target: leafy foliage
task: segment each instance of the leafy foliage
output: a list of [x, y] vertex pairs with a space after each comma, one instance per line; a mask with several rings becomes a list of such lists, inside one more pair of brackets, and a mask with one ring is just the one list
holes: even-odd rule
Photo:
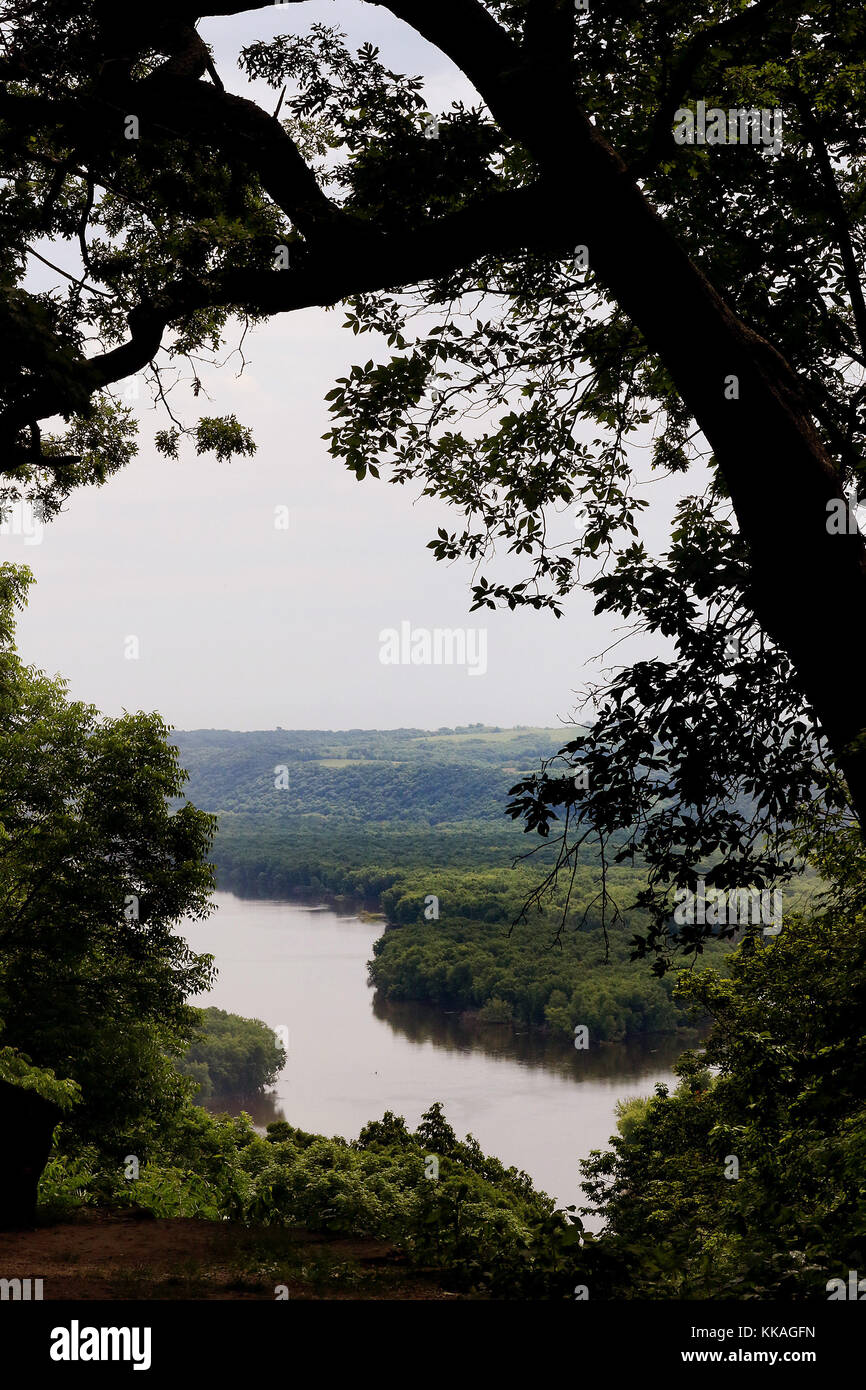
[[[415, 1134], [392, 1112], [365, 1126], [357, 1140], [331, 1139], [305, 1132], [283, 1121], [269, 1125], [266, 1139], [256, 1134], [248, 1117], [216, 1117], [193, 1107], [175, 1117], [169, 1127], [153, 1136], [148, 1158], [135, 1182], [125, 1182], [121, 1167], [105, 1170], [93, 1149], [56, 1154], [44, 1173], [39, 1193], [46, 1208], [58, 1213], [81, 1204], [135, 1205], [160, 1217], [195, 1216], [212, 1220], [228, 1217], [266, 1224], [299, 1224], [311, 1230], [384, 1238], [400, 1246], [417, 1264], [445, 1269], [456, 1286], [505, 1296], [567, 1296], [573, 1255], [581, 1227], [574, 1214], [557, 1211], [552, 1199], [534, 1189], [527, 1175], [484, 1155], [472, 1136], [458, 1142], [437, 1103], [426, 1113]], [[428, 1177], [430, 1157], [438, 1158], [439, 1178]]]
[[[778, 606], [779, 571], [799, 573], [774, 538], [770, 504], [747, 527], [731, 464], [751, 432], [708, 429], [703, 390], [687, 369], [707, 345], [665, 333], [679, 307], [673, 265], [696, 268], [694, 301], [718, 297], [716, 328], [734, 323], [756, 378], [800, 418], [821, 488], [862, 483], [866, 303], [859, 274], [866, 224], [862, 107], [866, 67], [866, 24], [855, 0], [715, 0], [699, 14], [684, 0], [568, 6], [486, 2], [443, 34], [430, 10], [425, 28], [476, 84], [479, 101], [430, 112], [422, 78], [393, 71], [369, 42], [353, 52], [339, 30], [323, 24], [247, 44], [239, 59], [244, 76], [280, 91], [279, 118], [226, 89], [191, 15], [162, 3], [124, 17], [103, 0], [42, 1], [0, 9], [6, 53], [0, 66], [1, 320], [16, 348], [0, 375], [0, 432], [8, 447], [1, 504], [27, 497], [53, 513], [74, 486], [104, 480], [131, 456], [131, 423], [110, 391], [131, 372], [148, 369], [156, 401], [168, 404], [162, 373], [201, 394], [200, 362], [215, 363], [234, 326], [313, 304], [345, 304], [347, 330], [378, 345], [330, 391], [329, 449], [357, 478], [379, 477], [448, 502], [456, 516], [429, 541], [436, 560], [470, 562], [474, 607], [527, 605], [559, 612], [575, 584], [589, 587], [598, 608], [657, 638], [658, 657], [622, 668], [593, 693], [599, 718], [562, 749], [566, 765], [583, 758], [595, 774], [584, 796], [543, 772], [518, 782], [512, 810], [534, 832], [556, 828], [560, 868], [569, 870], [584, 834], [644, 861], [650, 874], [640, 905], [653, 919], [639, 948], [668, 954], [667, 893], [707, 870], [720, 886], [784, 882], [793, 870], [789, 829], [804, 798], [831, 814], [845, 804], [853, 713], [813, 688], [822, 665], [796, 646], [797, 625]], [[586, 205], [602, 206], [628, 169], [643, 230], [661, 229], [667, 299], [642, 308], [632, 274], [643, 253], [622, 226], [594, 237], [589, 265], [575, 244], [582, 221], [559, 185], [574, 150], [601, 152], [611, 154], [589, 163]], [[695, 104], [781, 113], [785, 135], [776, 154], [756, 144], [676, 145], [672, 118]], [[252, 452], [250, 432], [230, 415], [185, 423], [173, 414], [157, 445], [174, 457], [184, 434], [220, 458]], [[77, 247], [83, 273], [50, 292], [29, 293], [23, 282], [37, 241]], [[660, 558], [650, 556], [639, 524], [658, 480], [690, 478]], [[779, 517], [824, 527], [780, 472]], [[121, 112], [138, 112], [140, 139], [126, 139]], [[43, 438], [40, 421], [62, 415], [65, 434]], [[862, 568], [861, 542], [851, 540], [851, 585]], [[804, 625], [820, 647], [820, 605]], [[684, 934], [676, 945], [695, 954], [700, 934]], [[769, 441], [754, 478], [774, 464]], [[638, 266], [645, 285], [657, 268]]]
[[[672, 999], [672, 982], [652, 978], [644, 967], [629, 961], [629, 946], [619, 933], [606, 938], [601, 923], [601, 876], [597, 869], [586, 867], [575, 876], [567, 928], [560, 930], [559, 902], [553, 902], [526, 922], [511, 928], [526, 899], [538, 884], [538, 876], [524, 871], [504, 877], [499, 871], [405, 872], [380, 898], [389, 919], [400, 924], [376, 942], [368, 977], [385, 999], [417, 999], [446, 1009], [478, 1010], [481, 1021], [545, 1028], [570, 1037], [578, 1024], [588, 1026], [593, 1042], [617, 1040], [640, 1033], [670, 1031], [695, 1022], [690, 1009]], [[607, 891], [627, 902], [635, 891], [636, 875], [627, 872]], [[425, 918], [427, 894], [436, 892], [439, 919]], [[708, 950], [715, 965], [723, 964], [724, 949], [718, 942]]]
[[213, 877], [206, 860], [213, 829], [211, 818], [187, 804], [172, 813], [168, 803], [179, 796], [185, 779], [158, 715], [126, 714], [116, 719], [101, 718], [94, 708], [68, 700], [64, 682], [23, 666], [12, 645], [14, 604], [22, 602], [29, 575], [4, 565], [0, 569], [0, 757], [4, 770], [0, 799], [0, 1005], [7, 1068], [11, 1049], [29, 1059], [19, 1084], [60, 1087], [66, 1097], [81, 1095], [67, 1122], [75, 1132], [110, 1148], [130, 1125], [146, 1116], [171, 1113], [189, 1089], [170, 1064], [193, 1032], [199, 1015], [185, 1003], [187, 995], [205, 987], [211, 975], [211, 958], [195, 955], [171, 928], [185, 916], [206, 916]]
[[201, 1032], [177, 1063], [178, 1071], [198, 1081], [199, 1089], [195, 1097], [202, 1100], [229, 1095], [254, 1096], [274, 1083], [286, 1060], [285, 1049], [272, 1030], [258, 1019], [245, 1019], [212, 1006], [201, 1011]]
[[10, 1047], [1, 1047], [0, 1052], [0, 1080], [22, 1089], [31, 1090], [43, 1099], [50, 1101], [62, 1110], [69, 1110], [80, 1100], [80, 1087], [72, 1080], [59, 1080], [51, 1069], [35, 1067], [27, 1056]]
[[857, 903], [849, 890], [844, 907], [834, 887], [807, 912], [787, 915], [783, 932], [771, 941], [746, 941], [734, 951], [728, 979], [710, 971], [681, 974], [677, 994], [706, 1008], [715, 1022], [704, 1055], [686, 1054], [678, 1065], [681, 1083], [671, 1095], [661, 1086], [655, 1098], [622, 1118], [612, 1150], [584, 1162], [585, 1191], [607, 1222], [597, 1250], [604, 1251], [597, 1277], [608, 1295], [649, 1298], [826, 1298], [826, 1282], [861, 1266], [866, 1258], [862, 1171], [866, 1141], [863, 1076], [866, 1059], [863, 1006], [866, 977], [863, 850], [838, 842], [817, 849], [817, 862], [827, 881], [843, 863], [849, 884], [858, 883]]

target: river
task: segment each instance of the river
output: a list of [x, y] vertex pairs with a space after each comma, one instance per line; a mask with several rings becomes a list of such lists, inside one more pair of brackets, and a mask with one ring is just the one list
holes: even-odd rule
[[577, 1052], [568, 1040], [480, 1025], [421, 1004], [377, 1002], [366, 978], [366, 965], [382, 926], [330, 909], [216, 893], [216, 911], [207, 922], [186, 922], [183, 932], [193, 950], [213, 953], [220, 973], [213, 990], [191, 1002], [214, 1006], [288, 1030], [288, 1059], [272, 1096], [257, 1104], [220, 1104], [219, 1109], [247, 1109], [259, 1125], [282, 1116], [304, 1130], [354, 1138], [364, 1123], [392, 1109], [414, 1128], [426, 1108], [438, 1099], [459, 1138], [471, 1131], [485, 1151], [529, 1173], [535, 1184], [563, 1205], [581, 1202], [578, 1160], [605, 1144], [615, 1128], [614, 1105], [619, 1098], [651, 1094], [656, 1082], [676, 1083], [670, 1067], [685, 1044], [668, 1036]]

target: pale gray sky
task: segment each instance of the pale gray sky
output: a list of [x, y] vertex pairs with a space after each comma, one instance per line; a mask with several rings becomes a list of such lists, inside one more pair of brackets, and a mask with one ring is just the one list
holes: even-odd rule
[[[147, 389], [141, 390], [141, 450], [135, 461], [106, 487], [78, 492], [36, 546], [15, 535], [0, 536], [0, 557], [29, 563], [39, 580], [18, 631], [25, 660], [69, 678], [71, 696], [93, 702], [107, 712], [157, 708], [176, 727], [435, 727], [476, 722], [551, 725], [574, 708], [573, 691], [599, 668], [584, 664], [611, 641], [611, 626], [593, 617], [591, 601], [579, 592], [570, 598], [563, 620], [536, 611], [470, 614], [469, 567], [437, 564], [425, 547], [439, 525], [459, 522], [440, 505], [370, 478], [360, 484], [327, 454], [325, 394], [353, 362], [375, 355], [373, 347], [340, 329], [343, 313], [312, 310], [274, 320], [247, 338], [247, 370], [237, 378], [235, 365], [205, 379], [213, 399], [197, 404], [207, 415], [233, 412], [254, 431], [259, 450], [252, 459], [226, 464], [196, 458], [182, 447], [179, 463], [158, 457], [149, 439], [169, 422], [150, 411]], [[354, 41], [378, 42], [390, 67], [427, 75], [432, 107], [444, 107], [467, 88], [446, 61], [379, 8], [345, 0], [274, 8], [203, 25], [226, 85], [245, 90], [234, 60], [242, 44], [321, 19], [342, 26]], [[380, 631], [408, 620], [414, 627], [487, 629], [487, 672], [473, 677], [457, 666], [384, 666], [380, 661]], [[667, 483], [653, 486], [660, 500], [644, 530], [648, 545], [658, 547], [676, 488]], [[289, 529], [274, 529], [274, 508], [289, 507]], [[140, 659], [125, 659], [125, 639], [139, 639]], [[72, 253], [53, 247], [53, 259], [72, 265]], [[53, 284], [52, 272], [39, 270], [32, 283]], [[183, 412], [194, 418], [191, 394]]]

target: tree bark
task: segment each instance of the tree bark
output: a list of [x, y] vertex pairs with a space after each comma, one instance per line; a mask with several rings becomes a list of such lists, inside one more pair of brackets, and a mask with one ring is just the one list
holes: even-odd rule
[[0, 1080], [0, 1111], [3, 1117], [3, 1134], [0, 1140], [0, 1229], [13, 1229], [35, 1225], [38, 1183], [50, 1153], [53, 1132], [63, 1113], [60, 1107], [29, 1090]]
[[558, 183], [563, 201], [574, 207], [592, 267], [614, 301], [628, 314], [664, 365], [712, 448], [751, 557], [750, 603], [766, 631], [789, 656], [848, 785], [861, 824], [866, 829], [866, 711], [852, 663], [854, 615], [866, 613], [866, 548], [860, 534], [833, 534], [828, 529], [828, 504], [845, 498], [837, 469], [820, 441], [796, 377], [779, 352], [738, 318], [679, 244], [614, 151], [578, 105], [570, 46], [526, 59], [476, 0], [444, 0], [433, 7], [408, 0], [387, 6], [449, 55], [472, 81], [503, 128], [531, 151], [547, 180]]

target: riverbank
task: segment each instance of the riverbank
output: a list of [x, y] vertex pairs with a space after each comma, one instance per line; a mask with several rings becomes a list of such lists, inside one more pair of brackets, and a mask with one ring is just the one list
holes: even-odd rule
[[594, 1149], [605, 1148], [616, 1129], [616, 1103], [637, 1095], [652, 1095], [657, 1084], [676, 1085], [672, 1069], [683, 1043], [655, 1036], [604, 1048], [593, 1034], [588, 1049], [576, 1051], [573, 1038], [464, 1024], [458, 1014], [430, 1004], [377, 1000], [366, 981], [366, 966], [382, 927], [330, 911], [313, 911], [298, 904], [216, 894], [217, 911], [208, 921], [190, 921], [182, 932], [192, 949], [213, 954], [219, 972], [211, 991], [190, 1002], [224, 1009], [288, 1032], [287, 1063], [264, 1105], [240, 1104], [260, 1127], [284, 1117], [307, 1132], [354, 1139], [370, 1120], [394, 1110], [414, 1126], [434, 1100], [440, 1100], [459, 1135], [474, 1134], [484, 1151], [530, 1174], [535, 1184], [563, 1206], [581, 1202], [579, 1162]]
[[[228, 894], [240, 903], [289, 904], [375, 928], [379, 934], [366, 965], [368, 982], [374, 986], [376, 1004], [433, 1006], [443, 1018], [457, 1015], [468, 1030], [516, 1036], [530, 1033], [540, 1041], [553, 1038], [572, 1046], [576, 1024], [589, 1028], [592, 1049], [643, 1040], [653, 1051], [659, 1038], [678, 1042], [681, 1051], [706, 1037], [710, 1020], [676, 1004], [672, 996], [673, 975], [660, 980], [630, 959], [631, 943], [623, 933], [608, 941], [597, 928], [568, 932], [557, 950], [551, 947], [549, 923], [508, 930], [518, 905], [499, 884], [491, 891], [487, 873], [454, 876], [453, 882], [470, 895], [461, 905], [468, 915], [449, 920], [424, 920], [426, 896], [407, 890], [411, 875], [401, 875], [399, 888], [384, 889], [379, 896], [297, 888], [282, 896]], [[724, 971], [725, 943], [710, 943], [705, 959]], [[496, 921], [474, 916], [479, 904], [471, 901], [474, 891]], [[417, 911], [421, 920], [405, 920], [407, 903]]]

